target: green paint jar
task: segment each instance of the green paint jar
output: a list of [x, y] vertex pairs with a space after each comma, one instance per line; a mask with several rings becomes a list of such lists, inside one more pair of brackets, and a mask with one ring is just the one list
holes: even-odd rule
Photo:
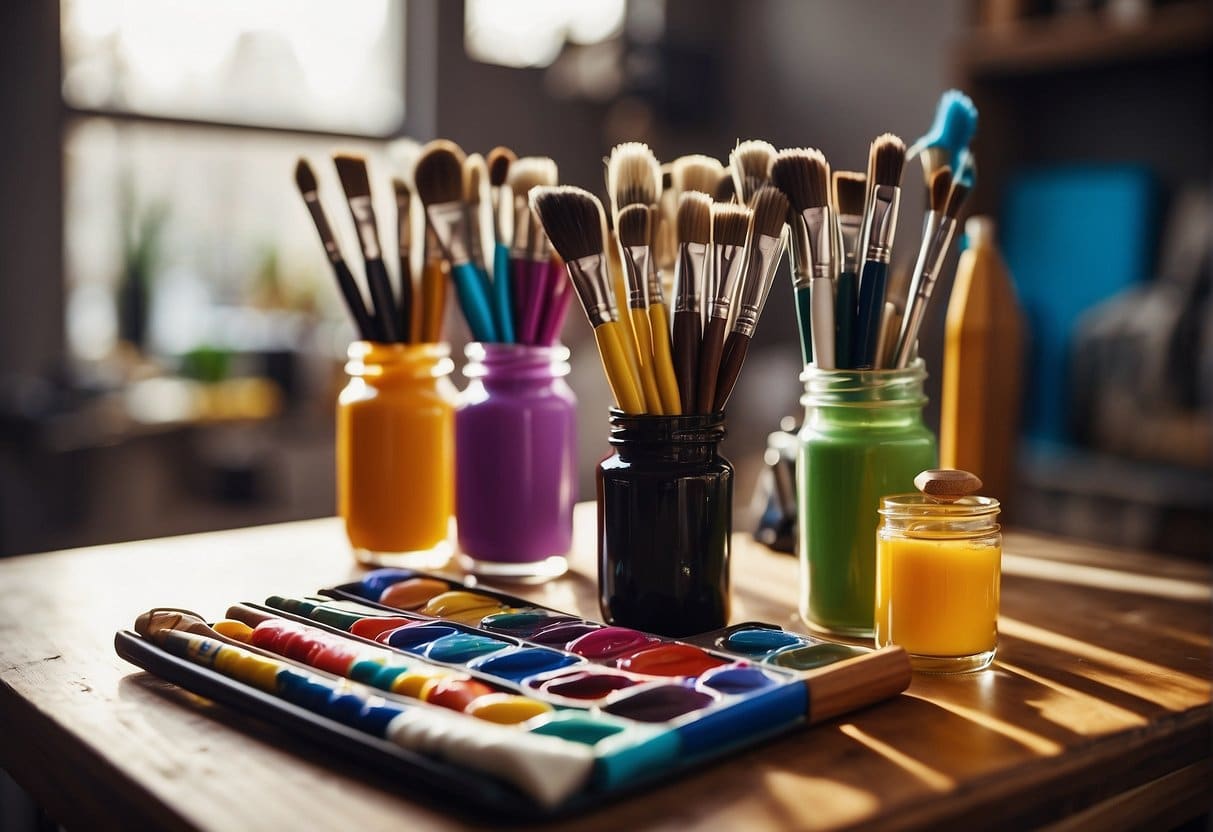
[[907, 368], [884, 370], [820, 370], [810, 364], [804, 372], [805, 393], [801, 400], [806, 409], [798, 460], [799, 555], [801, 562], [800, 614], [809, 627], [835, 635], [866, 638], [874, 635], [875, 549], [880, 497], [913, 491], [913, 479], [920, 471], [937, 467], [937, 440], [923, 422], [925, 368], [920, 358]]

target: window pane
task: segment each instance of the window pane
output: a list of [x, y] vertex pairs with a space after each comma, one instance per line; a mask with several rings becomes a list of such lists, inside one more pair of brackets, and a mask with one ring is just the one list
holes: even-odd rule
[[383, 136], [398, 130], [404, 118], [404, 4], [387, 0], [115, 0], [62, 0], [63, 94], [68, 104], [81, 108], [200, 120]]

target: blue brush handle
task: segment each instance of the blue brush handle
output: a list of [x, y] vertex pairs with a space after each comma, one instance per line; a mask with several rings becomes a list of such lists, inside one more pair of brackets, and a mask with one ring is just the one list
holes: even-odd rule
[[887, 286], [888, 264], [870, 261], [863, 264], [858, 293], [858, 307], [852, 354], [855, 367], [862, 369], [874, 368], [876, 363], [876, 354]]
[[505, 343], [512, 343], [516, 342], [511, 306], [511, 284], [512, 276], [510, 270], [509, 247], [498, 242], [494, 247], [493, 294], [495, 318], [501, 341]]
[[452, 266], [452, 279], [455, 286], [458, 302], [474, 339], [480, 342], [494, 342], [498, 340], [493, 318], [491, 302], [486, 287], [487, 281], [477, 267], [469, 262]]

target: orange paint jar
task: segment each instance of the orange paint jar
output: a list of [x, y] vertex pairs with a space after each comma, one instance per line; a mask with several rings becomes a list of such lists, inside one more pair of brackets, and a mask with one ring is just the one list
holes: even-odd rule
[[345, 369], [350, 381], [338, 396], [336, 445], [338, 509], [356, 558], [364, 564], [438, 568], [451, 557], [450, 524], [453, 511], [455, 389], [449, 378], [453, 365], [447, 344], [389, 344], [360, 341], [350, 345]]

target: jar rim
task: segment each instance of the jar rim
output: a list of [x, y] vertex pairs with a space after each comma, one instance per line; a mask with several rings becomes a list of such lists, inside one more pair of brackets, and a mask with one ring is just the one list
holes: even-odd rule
[[501, 372], [507, 375], [514, 373], [530, 374], [545, 377], [562, 377], [569, 374], [571, 369], [568, 362], [571, 355], [569, 348], [560, 344], [548, 346], [492, 342], [471, 342], [465, 346], [464, 353], [468, 363], [464, 365], [462, 372], [466, 378], [477, 379]]
[[995, 498], [972, 495], [960, 498], [953, 502], [940, 501], [920, 493], [908, 493], [881, 497], [879, 512], [881, 516], [893, 518], [932, 517], [943, 519], [948, 518], [958, 519], [996, 517], [1000, 511], [1000, 502]]
[[617, 408], [610, 408], [609, 413], [610, 434], [609, 441], [611, 445], [641, 443], [712, 444], [721, 442], [727, 434], [724, 411], [707, 414], [629, 414]]
[[436, 378], [449, 375], [454, 369], [454, 363], [450, 356], [450, 344], [446, 342], [436, 342], [413, 344], [393, 342], [389, 343], [361, 340], [352, 342], [347, 349], [347, 359], [345, 370], [350, 376], [383, 376], [388, 373], [395, 374], [412, 372], [415, 376]]
[[805, 389], [800, 401], [803, 406], [852, 407], [864, 408], [922, 406], [928, 401], [923, 391], [923, 382], [927, 377], [925, 363], [921, 357], [905, 368], [883, 369], [821, 369], [811, 363], [806, 365], [800, 377]]

